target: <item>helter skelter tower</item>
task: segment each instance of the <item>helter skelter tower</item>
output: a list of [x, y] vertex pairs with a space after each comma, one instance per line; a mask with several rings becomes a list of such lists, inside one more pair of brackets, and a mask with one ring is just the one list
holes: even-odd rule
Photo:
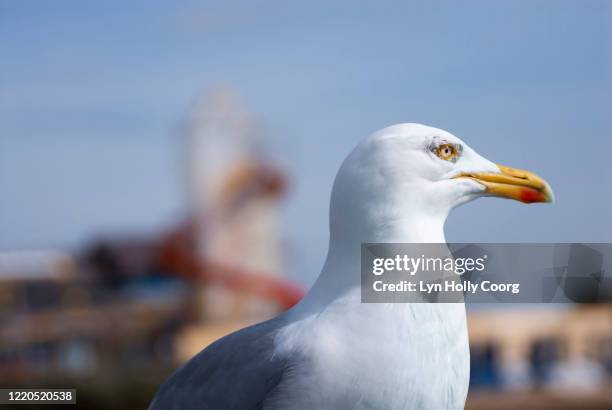
[[195, 235], [196, 259], [202, 268], [201, 309], [206, 319], [222, 319], [243, 318], [247, 316], [264, 316], [278, 310], [278, 306], [252, 292], [266, 286], [266, 278], [278, 277], [281, 272], [281, 254], [279, 220], [279, 206], [285, 184], [283, 175], [278, 168], [272, 165], [266, 154], [262, 132], [255, 119], [247, 110], [235, 94], [225, 89], [219, 89], [206, 94], [201, 98], [188, 118], [186, 134], [187, 178], [190, 212], [193, 218]]

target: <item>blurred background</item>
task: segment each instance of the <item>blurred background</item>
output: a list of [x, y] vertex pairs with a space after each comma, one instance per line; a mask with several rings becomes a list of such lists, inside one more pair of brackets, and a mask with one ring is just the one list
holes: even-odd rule
[[[78, 408], [145, 409], [160, 382], [185, 360], [222, 335], [274, 315], [294, 305], [318, 276], [327, 248], [327, 210], [332, 181], [341, 162], [362, 136], [397, 122], [419, 122], [449, 130], [492, 161], [535, 171], [550, 181], [558, 200], [553, 206], [525, 206], [510, 201], [482, 200], [461, 207], [450, 216], [446, 228], [448, 242], [612, 242], [612, 164], [611, 2], [604, 1], [325, 2], [167, 1], [46, 2], [0, 1], [0, 387], [77, 387]], [[609, 305], [469, 307], [472, 360], [472, 382], [467, 408], [612, 409], [612, 309]]]

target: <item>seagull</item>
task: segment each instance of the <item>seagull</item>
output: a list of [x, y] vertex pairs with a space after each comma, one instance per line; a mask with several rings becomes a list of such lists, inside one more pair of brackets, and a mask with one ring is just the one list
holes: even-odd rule
[[553, 202], [553, 194], [548, 184], [533, 173], [495, 164], [481, 156], [461, 140], [447, 131], [419, 124], [406, 123], [387, 127], [363, 139], [344, 161], [334, 181], [330, 204], [330, 237], [327, 257], [317, 281], [299, 304], [275, 318], [235, 332], [214, 342], [177, 370], [161, 387], [150, 405], [151, 410], [193, 409], [464, 409], [469, 383], [469, 350], [465, 307], [463, 303], [361, 303], [360, 278], [361, 243], [446, 243], [443, 228], [449, 212], [459, 205], [483, 196], [503, 197], [527, 203]]

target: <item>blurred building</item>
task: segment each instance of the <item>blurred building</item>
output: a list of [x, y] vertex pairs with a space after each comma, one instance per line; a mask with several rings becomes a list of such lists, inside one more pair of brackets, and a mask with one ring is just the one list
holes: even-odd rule
[[283, 280], [281, 232], [278, 217], [286, 186], [285, 176], [281, 169], [270, 160], [261, 126], [235, 94], [226, 89], [218, 89], [201, 97], [188, 118], [186, 130], [187, 185], [190, 217], [182, 228], [182, 237], [187, 237], [194, 252], [192, 262], [184, 263], [192, 272], [191, 276], [194, 281], [194, 304], [200, 321], [186, 330], [184, 335], [178, 338], [182, 358], [190, 357], [208, 343], [230, 331], [272, 316], [296, 303], [302, 296], [303, 290]]
[[221, 280], [215, 280], [218, 276], [236, 272], [273, 277], [279, 277], [282, 271], [282, 263], [278, 214], [286, 184], [284, 174], [268, 159], [261, 129], [256, 120], [246, 109], [237, 96], [229, 90], [219, 89], [202, 96], [189, 117], [186, 129], [187, 175], [190, 212], [194, 227], [197, 263], [207, 268], [201, 272], [203, 279], [209, 279], [202, 295], [204, 314], [211, 319], [227, 319], [229, 314], [238, 317], [259, 311], [263, 314], [277, 312], [279, 306], [265, 306], [267, 301], [237, 294]]
[[43, 380], [53, 375], [117, 373], [134, 366], [177, 365], [217, 338], [247, 324], [265, 319], [295, 304], [303, 294], [303, 288], [282, 279], [282, 251], [278, 212], [286, 187], [285, 175], [267, 156], [261, 128], [235, 95], [227, 90], [217, 90], [203, 96], [186, 120], [185, 134], [176, 142], [184, 147], [188, 211], [183, 220], [154, 236], [130, 235], [100, 237], [74, 251], [25, 251], [0, 253], [0, 380], [26, 381]]
[[161, 292], [152, 290], [149, 286], [144, 286], [139, 293], [127, 286], [123, 287], [114, 282], [109, 286], [90, 263], [86, 254], [80, 259], [61, 251], [41, 250], [36, 251], [0, 252], [0, 370], [0, 382], [20, 383], [41, 380], [52, 375], [81, 375], [114, 370], [119, 362], [126, 366], [136, 364], [140, 360], [156, 361], [171, 356], [171, 348], [155, 352], [155, 345], [182, 315], [183, 305], [181, 287], [164, 287]]
[[612, 408], [612, 396], [609, 392], [612, 385], [612, 305], [601, 304], [558, 307], [547, 309], [539, 308], [499, 309], [479, 311], [471, 311], [468, 317], [471, 357], [471, 372], [470, 399], [467, 407], [475, 409], [496, 407], [497, 408], [552, 409]]
[[256, 120], [246, 109], [235, 94], [228, 90], [221, 89], [202, 96], [189, 117], [186, 128], [187, 176], [190, 214], [194, 217], [197, 228], [198, 251], [200, 259], [231, 266], [235, 268], [275, 275], [281, 275], [280, 228], [278, 222], [279, 206], [286, 186], [284, 174], [267, 156], [262, 132]]

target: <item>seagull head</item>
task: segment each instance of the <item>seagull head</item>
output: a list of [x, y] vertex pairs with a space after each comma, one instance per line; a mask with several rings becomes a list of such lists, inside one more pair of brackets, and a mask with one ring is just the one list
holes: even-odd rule
[[[442, 228], [447, 215], [454, 207], [480, 197], [492, 196], [516, 200], [525, 203], [552, 202], [554, 198], [552, 190], [543, 179], [531, 172], [497, 164], [483, 157], [462, 140], [447, 131], [419, 124], [406, 123], [387, 127], [367, 137], [354, 149], [341, 166], [334, 184], [330, 210], [331, 237], [348, 236], [363, 242], [402, 241], [443, 241]], [[420, 232], [421, 236], [415, 236], [415, 232]]]

